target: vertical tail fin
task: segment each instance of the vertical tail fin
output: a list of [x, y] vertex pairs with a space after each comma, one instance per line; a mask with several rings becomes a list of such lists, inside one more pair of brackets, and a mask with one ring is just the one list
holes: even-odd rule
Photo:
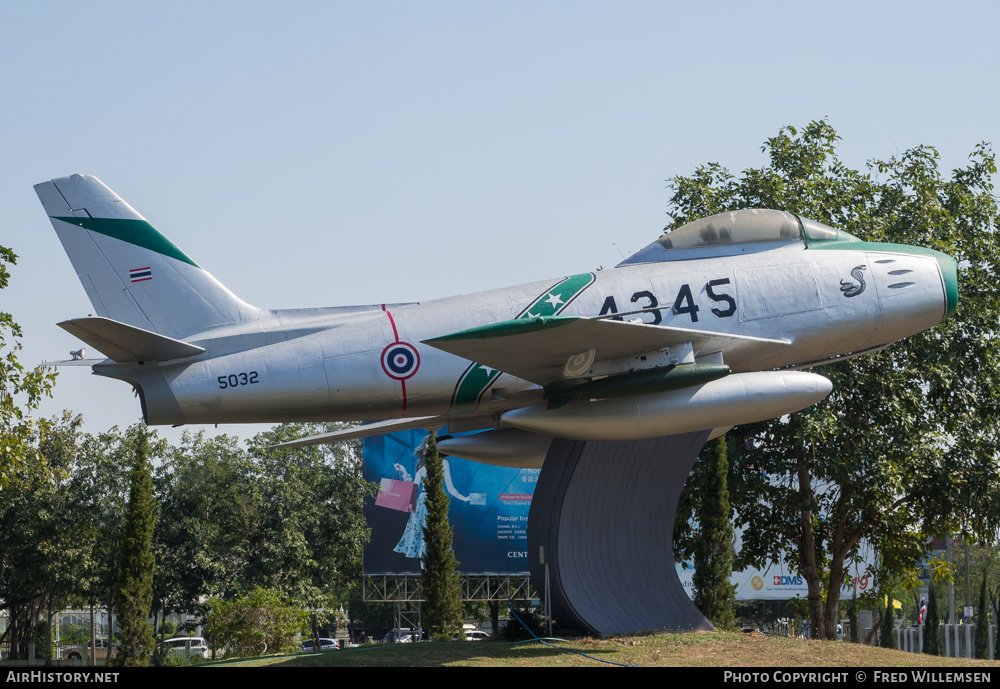
[[35, 190], [98, 315], [172, 337], [180, 337], [216, 325], [242, 320], [255, 309], [242, 301], [165, 237], [96, 177], [76, 174], [35, 185]]

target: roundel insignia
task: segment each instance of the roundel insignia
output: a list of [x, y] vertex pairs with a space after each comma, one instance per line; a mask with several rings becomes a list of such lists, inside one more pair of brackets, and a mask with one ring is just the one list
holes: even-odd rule
[[384, 349], [381, 356], [381, 362], [384, 372], [391, 378], [402, 381], [411, 377], [417, 372], [420, 362], [419, 355], [415, 347], [405, 342], [394, 342]]
[[574, 378], [584, 376], [593, 364], [596, 354], [596, 349], [592, 349], [578, 354], [569, 358], [564, 368], [563, 375], [568, 378]]

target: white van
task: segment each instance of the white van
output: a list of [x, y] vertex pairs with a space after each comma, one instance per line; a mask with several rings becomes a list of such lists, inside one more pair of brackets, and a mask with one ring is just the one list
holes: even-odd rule
[[193, 656], [207, 658], [211, 658], [211, 650], [207, 645], [203, 637], [177, 637], [168, 639], [163, 642], [164, 657], [179, 657], [188, 658]]

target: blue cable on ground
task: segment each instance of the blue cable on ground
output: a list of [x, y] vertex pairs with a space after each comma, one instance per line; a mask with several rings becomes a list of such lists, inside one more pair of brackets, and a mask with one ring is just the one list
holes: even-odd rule
[[522, 626], [533, 638], [531, 641], [538, 641], [538, 642], [556, 649], [575, 653], [596, 661], [621, 667], [635, 667], [637, 666], [607, 660], [599, 658], [575, 649], [559, 646], [537, 636], [524, 622], [517, 614], [508, 599], [507, 604], [509, 612], [515, 617]]

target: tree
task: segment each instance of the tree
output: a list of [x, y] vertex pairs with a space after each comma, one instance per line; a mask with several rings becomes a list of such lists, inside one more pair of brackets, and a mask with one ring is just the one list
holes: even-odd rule
[[988, 659], [989, 655], [988, 647], [989, 645], [989, 617], [987, 603], [987, 573], [984, 569], [980, 589], [980, 593], [975, 620], [975, 658]]
[[735, 598], [734, 586], [730, 583], [733, 567], [733, 530], [731, 520], [728, 487], [728, 466], [725, 437], [721, 436], [707, 444], [706, 481], [701, 490], [700, 508], [696, 515], [699, 527], [699, 533], [694, 551], [694, 570], [692, 578], [694, 586], [694, 603], [705, 616], [716, 626], [726, 628], [733, 626], [733, 606]]
[[149, 549], [154, 528], [154, 520], [151, 470], [148, 458], [149, 440], [147, 428], [137, 424], [129, 429], [128, 440], [133, 449], [128, 508], [124, 536], [118, 568], [117, 587], [115, 593], [115, 605], [122, 634], [116, 664], [122, 666], [146, 666], [153, 651], [152, 628], [148, 621], [152, 604], [152, 586], [154, 559]]
[[362, 573], [362, 551], [371, 533], [362, 513], [364, 499], [378, 494], [378, 484], [364, 481], [359, 442], [285, 449], [266, 449], [271, 445], [342, 428], [343, 424], [285, 424], [258, 435], [248, 443], [249, 451], [261, 480], [259, 490], [265, 506], [261, 537], [254, 545], [262, 555], [252, 562], [251, 575], [258, 577], [262, 585], [273, 587], [304, 607], [334, 609], [347, 601], [349, 588]]
[[[975, 621], [977, 633], [977, 650], [980, 643], [978, 636], [981, 624], [984, 625], [985, 638], [982, 640], [984, 657], [988, 657], [989, 647], [989, 621], [991, 616], [995, 625], [997, 618], [998, 602], [1000, 602], [1000, 570], [998, 570], [998, 557], [1000, 557], [1000, 547], [986, 543], [978, 543], [970, 547], [968, 551], [970, 557], [966, 564], [969, 572], [981, 572], [978, 584], [980, 589], [980, 598], [976, 613]], [[972, 587], [976, 586], [975, 578], [972, 577]], [[1000, 657], [994, 651], [994, 657]]]
[[[131, 469], [135, 460], [135, 434], [146, 429], [141, 423], [132, 426], [123, 433], [116, 427], [96, 435], [84, 434], [78, 441], [74, 468], [70, 482], [72, 501], [80, 510], [74, 518], [76, 536], [88, 544], [88, 556], [80, 573], [87, 584], [80, 596], [86, 604], [107, 606], [110, 624], [117, 614], [116, 607], [119, 563], [125, 532], [130, 490]], [[150, 455], [163, 456], [166, 441], [152, 440], [149, 450]]]
[[[17, 361], [17, 353], [22, 347], [19, 340], [23, 332], [9, 313], [0, 311], [0, 490], [7, 486], [14, 472], [29, 465], [36, 471], [44, 471], [45, 466], [33, 442], [39, 438], [41, 428], [30, 416], [31, 411], [37, 409], [44, 397], [49, 396], [55, 381], [55, 373], [43, 366], [27, 369]], [[8, 248], [0, 246], [0, 290], [8, 287], [10, 276], [8, 266], [16, 263], [17, 255]]]
[[843, 229], [865, 240], [926, 246], [948, 253], [958, 261], [962, 298], [955, 315], [937, 327], [874, 354], [822, 366], [818, 371], [833, 380], [835, 390], [825, 401], [793, 415], [731, 430], [730, 496], [745, 537], [736, 567], [763, 566], [789, 551], [807, 584], [810, 615], [817, 638], [835, 639], [839, 600], [849, 564], [864, 540], [878, 549], [881, 579], [889, 581], [905, 573], [924, 552], [927, 533], [961, 532], [971, 535], [992, 533], [998, 522], [1000, 435], [1000, 342], [993, 336], [1000, 308], [993, 275], [998, 260], [997, 201], [993, 191], [994, 155], [987, 143], [975, 147], [967, 165], [944, 180], [938, 169], [938, 153], [925, 145], [881, 161], [870, 161], [868, 173], [850, 169], [837, 158], [834, 147], [839, 138], [829, 124], [819, 120], [800, 130], [787, 126], [763, 145], [770, 163], [744, 171], [738, 179], [717, 163], [699, 167], [693, 176], [671, 179], [673, 227], [710, 214], [750, 207], [777, 208]]
[[924, 623], [923, 653], [936, 656], [940, 654], [940, 615], [938, 609], [938, 604], [936, 588], [932, 579], [928, 587], [928, 603], [927, 614]]
[[[10, 658], [27, 658], [27, 643], [35, 640], [37, 623], [53, 610], [57, 610], [78, 597], [88, 584], [88, 568], [92, 543], [78, 532], [79, 520], [85, 517], [72, 492], [72, 473], [75, 465], [80, 419], [66, 416], [47, 424], [47, 433], [37, 449], [26, 456], [23, 462], [11, 468], [6, 488], [0, 491], [0, 610], [5, 610], [9, 622], [0, 638], [10, 645]], [[44, 651], [38, 650], [38, 657], [45, 657]]]
[[378, 487], [363, 480], [359, 455], [352, 446], [345, 444], [274, 450], [270, 445], [334, 429], [325, 424], [280, 425], [251, 439], [248, 450], [239, 449], [237, 438], [222, 436], [207, 438], [202, 434], [184, 434], [180, 448], [172, 448], [156, 473], [156, 493], [161, 512], [153, 544], [157, 555], [156, 598], [170, 611], [198, 612], [203, 596], [231, 599], [262, 587], [299, 606], [332, 610], [347, 599], [347, 588], [360, 576], [362, 549], [369, 533], [361, 511], [364, 498], [375, 493]]
[[880, 622], [880, 640], [879, 644], [882, 648], [893, 649], [898, 649], [896, 637], [894, 621], [895, 617], [891, 592], [886, 598], [886, 603], [885, 607], [882, 611]]
[[[971, 552], [972, 560], [971, 571], [982, 571], [981, 588], [985, 581], [986, 607], [986, 614], [977, 611], [976, 625], [978, 630], [979, 619], [987, 619], [992, 616], [994, 625], [1000, 617], [998, 613], [1000, 609], [1000, 570], [998, 560], [1000, 556], [1000, 546], [994, 544], [982, 543], [972, 547]], [[1000, 647], [996, 647], [1000, 642], [1000, 632], [995, 637], [994, 658], [1000, 658]]]
[[458, 563], [453, 550], [453, 530], [448, 520], [449, 499], [444, 486], [443, 459], [437, 451], [434, 433], [429, 436], [425, 454], [426, 477], [423, 483], [426, 503], [426, 518], [423, 531], [426, 553], [422, 561], [421, 586], [424, 597], [423, 618], [430, 634], [437, 640], [449, 640], [462, 629], [462, 608]]
[[[11, 473], [7, 490], [0, 491], [0, 602], [0, 607], [7, 607], [10, 622], [5, 640], [27, 642], [37, 621], [68, 604], [104, 603], [113, 611], [120, 550], [125, 530], [130, 474], [126, 469], [134, 463], [136, 434], [146, 429], [135, 425], [123, 435], [115, 429], [95, 437], [80, 433], [81, 417], [66, 413], [59, 419], [48, 421], [36, 451]], [[17, 657], [27, 649], [17, 647], [11, 651]]]
[[153, 549], [157, 563], [154, 579], [154, 605], [159, 612], [197, 612], [202, 609], [204, 597], [231, 598], [246, 590], [245, 574], [251, 555], [248, 544], [257, 537], [264, 507], [259, 491], [254, 488], [256, 472], [251, 459], [238, 446], [238, 439], [222, 435], [210, 439], [201, 431], [197, 434], [185, 433], [179, 447], [170, 447], [162, 462], [155, 470], [154, 485], [159, 514], [154, 531]]
[[860, 643], [860, 631], [858, 611], [858, 600], [856, 587], [852, 587], [855, 592], [850, 602], [848, 613], [850, 629], [849, 636], [850, 643]]

